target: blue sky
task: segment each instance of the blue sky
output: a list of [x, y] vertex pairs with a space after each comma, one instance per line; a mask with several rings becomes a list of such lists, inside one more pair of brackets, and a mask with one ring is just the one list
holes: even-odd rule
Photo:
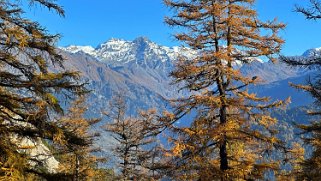
[[[66, 17], [62, 18], [52, 12], [48, 13], [46, 9], [40, 7], [32, 8], [27, 8], [25, 16], [38, 21], [52, 33], [59, 33], [63, 36], [58, 43], [59, 47], [73, 44], [80, 45], [90, 45], [95, 47], [99, 44], [111, 38], [119, 38], [128, 40], [132, 40], [140, 36], [145, 36], [153, 41], [162, 45], [170, 46], [179, 45], [170, 35], [175, 32], [175, 29], [169, 28], [164, 22], [164, 16], [170, 14], [169, 9], [163, 5], [162, 0], [68, 0], [58, 0], [57, 2], [63, 6], [66, 12]], [[287, 29], [283, 31], [279, 34], [287, 41], [283, 47], [282, 53], [286, 55], [297, 55], [310, 48], [321, 47], [321, 22], [305, 20], [302, 15], [293, 12], [294, 4], [303, 4], [309, 0], [258, 0], [256, 5], [260, 18], [264, 20], [272, 19], [276, 17], [281, 21], [287, 24]]]

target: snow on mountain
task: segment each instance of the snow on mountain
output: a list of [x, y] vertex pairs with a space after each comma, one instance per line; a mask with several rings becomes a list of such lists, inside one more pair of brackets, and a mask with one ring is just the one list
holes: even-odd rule
[[99, 60], [106, 62], [108, 61], [113, 62], [119, 62], [124, 63], [135, 60], [135, 55], [133, 51], [132, 53], [132, 48], [130, 47], [134, 46], [134, 43], [130, 41], [127, 41], [119, 39], [112, 39], [98, 46], [96, 50], [96, 57], [99, 57]]
[[[118, 76], [111, 76], [118, 80], [122, 78], [122, 82], [117, 84], [119, 86], [110, 85], [109, 90], [115, 90], [115, 87], [121, 87], [125, 90], [130, 90], [127, 85], [136, 85], [136, 88], [140, 85], [143, 91], [142, 87], [160, 97], [166, 98], [170, 98], [178, 96], [177, 91], [177, 87], [170, 85], [171, 81], [169, 77], [170, 72], [174, 69], [174, 63], [179, 55], [190, 57], [195, 56], [195, 52], [188, 48], [176, 47], [168, 47], [159, 45], [144, 37], [139, 37], [132, 41], [128, 41], [120, 39], [111, 39], [100, 45], [95, 49], [81, 46], [72, 46], [60, 49], [66, 52], [68, 59], [72, 59], [73, 64], [78, 61], [84, 61], [84, 59], [88, 59], [95, 60], [96, 67], [99, 62], [100, 66], [98, 69], [101, 71], [106, 71], [106, 67], [108, 67], [108, 72], [113, 72], [113, 74]], [[100, 76], [102, 83], [110, 84], [110, 82], [102, 81], [113, 78]], [[136, 94], [130, 93], [132, 98], [140, 96], [141, 92], [137, 91]], [[94, 73], [89, 73], [90, 71], [83, 69], [82, 72], [86, 72], [85, 74], [92, 74]], [[78, 66], [72, 66], [77, 68], [85, 66], [83, 64]], [[92, 75], [88, 75], [85, 77], [92, 77]]]
[[[143, 67], [111, 67], [107, 64], [98, 60], [94, 57], [83, 52], [72, 53], [62, 52], [62, 54], [66, 60], [64, 63], [64, 67], [69, 70], [78, 71], [80, 72], [83, 79], [90, 84], [86, 85], [92, 91], [89, 95], [89, 101], [92, 113], [99, 115], [102, 110], [108, 109], [108, 102], [113, 94], [116, 92], [122, 92], [127, 100], [129, 107], [143, 108], [158, 107], [164, 107], [166, 103], [164, 102], [163, 98], [167, 98], [171, 97], [171, 93], [174, 89], [169, 88], [169, 79], [164, 80], [167, 74], [162, 71], [158, 71], [150, 69], [145, 71]], [[133, 113], [134, 109], [130, 111]]]
[[95, 50], [96, 49], [90, 46], [81, 46], [71, 45], [67, 47], [60, 47], [60, 49], [71, 53], [83, 52], [93, 56], [96, 56]]
[[304, 52], [302, 56], [307, 57], [320, 56], [321, 54], [321, 47], [317, 48], [310, 49]]
[[[70, 61], [66, 64], [72, 64], [73, 69], [80, 70], [88, 80], [92, 82], [91, 87], [94, 91], [97, 97], [105, 97], [106, 101], [114, 91], [126, 90], [134, 106], [136, 101], [140, 101], [140, 105], [144, 107], [155, 106], [159, 102], [165, 103], [159, 99], [165, 98], [167, 99], [180, 96], [186, 93], [178, 93], [178, 86], [169, 84], [173, 81], [169, 76], [170, 72], [174, 69], [174, 65], [179, 55], [191, 58], [196, 55], [196, 52], [188, 48], [176, 47], [168, 47], [159, 45], [144, 37], [140, 37], [132, 41], [113, 38], [100, 45], [95, 49], [89, 46], [70, 46], [62, 49]], [[236, 65], [244, 75], [251, 76], [258, 76], [262, 81], [262, 85], [269, 85], [275, 82], [285, 81], [290, 78], [301, 77], [309, 73], [309, 70], [298, 68], [293, 68], [288, 66], [283, 63], [279, 63], [265, 62], [258, 58], [251, 58], [249, 63], [243, 64], [239, 61]], [[310, 52], [319, 52], [321, 49], [308, 50]], [[144, 97], [144, 101], [140, 100], [140, 96]], [[309, 55], [306, 52], [304, 56]], [[157, 99], [157, 101], [152, 100]]]
[[132, 41], [128, 41], [121, 39], [117, 39], [113, 38], [101, 44], [95, 49], [90, 46], [76, 46], [72, 45], [61, 49], [68, 52], [72, 53], [83, 52], [93, 56], [99, 60], [113, 66], [121, 66], [127, 63], [134, 64], [143, 65], [151, 67], [156, 67], [160, 66], [165, 63], [172, 62], [179, 55], [190, 57], [194, 56], [196, 53], [189, 48], [175, 47], [168, 47], [159, 45], [151, 41], [145, 37], [139, 37]]

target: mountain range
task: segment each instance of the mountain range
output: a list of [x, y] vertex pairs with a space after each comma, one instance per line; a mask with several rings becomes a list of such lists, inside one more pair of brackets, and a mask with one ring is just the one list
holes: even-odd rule
[[[127, 114], [132, 115], [136, 114], [137, 109], [157, 108], [159, 111], [165, 108], [170, 109], [169, 99], [189, 95], [189, 91], [179, 91], [179, 85], [172, 84], [172, 79], [169, 75], [174, 68], [178, 56], [184, 56], [190, 58], [196, 55], [196, 52], [188, 48], [180, 47], [168, 47], [159, 45], [144, 37], [140, 37], [132, 41], [128, 41], [120, 39], [111, 39], [94, 48], [90, 46], [77, 46], [73, 45], [59, 48], [66, 60], [64, 65], [66, 69], [72, 70], [80, 72], [84, 80], [88, 83], [88, 87], [91, 91], [88, 98], [89, 110], [88, 117], [103, 117], [102, 111], [108, 111], [109, 103], [113, 94], [120, 93], [125, 97], [127, 104]], [[251, 92], [254, 92], [261, 96], [267, 96], [274, 100], [283, 100], [291, 96], [292, 102], [285, 111], [274, 112], [274, 116], [281, 120], [277, 125], [281, 131], [279, 136], [289, 144], [294, 141], [301, 141], [295, 135], [296, 130], [291, 122], [301, 120], [305, 113], [305, 106], [310, 105], [313, 101], [311, 97], [305, 93], [297, 90], [290, 86], [288, 82], [297, 83], [304, 83], [308, 77], [312, 75], [317, 71], [300, 67], [292, 68], [281, 62], [274, 63], [257, 59], [253, 59], [250, 63], [246, 64], [239, 63], [235, 65], [244, 75], [251, 76], [257, 76], [262, 80], [260, 84], [250, 87]], [[113, 146], [113, 142], [109, 134], [101, 130], [101, 125], [105, 124], [106, 120], [92, 128], [96, 131], [100, 132], [101, 136], [97, 143], [102, 149], [104, 156], [108, 156], [112, 157], [110, 151]], [[321, 49], [310, 49], [297, 58], [313, 56], [321, 52]]]
[[[165, 107], [168, 102], [164, 100], [188, 94], [188, 92], [184, 91], [179, 92], [179, 86], [171, 84], [172, 80], [169, 75], [174, 68], [177, 57], [182, 55], [190, 58], [196, 55], [195, 51], [188, 48], [180, 47], [168, 47], [159, 45], [144, 37], [140, 37], [132, 41], [128, 41], [120, 39], [111, 39], [100, 45], [95, 48], [88, 46], [71, 46], [60, 48], [66, 59], [65, 65], [68, 69], [80, 71], [84, 79], [89, 83], [89, 89], [93, 90], [90, 96], [91, 102], [95, 102], [95, 112], [98, 113], [101, 109], [106, 108], [108, 102], [114, 92], [122, 92], [126, 97], [130, 108], [140, 108], [145, 109], [151, 107]], [[295, 90], [288, 85], [288, 82], [300, 83], [305, 81], [306, 77], [311, 74], [312, 70], [290, 67], [281, 62], [275, 63], [262, 61], [259, 59], [255, 59], [251, 63], [242, 65], [242, 64], [237, 65], [243, 74], [249, 76], [257, 76], [263, 81], [258, 85], [253, 87], [253, 91], [263, 96], [269, 96], [273, 99], [283, 99], [289, 96], [293, 98], [293, 107], [308, 104], [312, 99], [308, 99], [300, 100], [304, 93]], [[303, 56], [312, 56], [320, 49], [312, 49], [303, 53]]]

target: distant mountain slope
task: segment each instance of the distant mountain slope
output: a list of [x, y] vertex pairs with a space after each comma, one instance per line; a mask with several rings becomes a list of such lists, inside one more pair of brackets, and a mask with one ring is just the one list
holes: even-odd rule
[[[184, 92], [178, 93], [178, 87], [174, 85], [170, 85], [171, 81], [169, 74], [173, 69], [178, 55], [182, 55], [191, 58], [196, 55], [196, 51], [186, 48], [161, 46], [141, 36], [133, 41], [127, 41], [119, 39], [112, 39], [94, 48], [89, 46], [72, 46], [61, 48], [67, 59], [66, 66], [82, 72], [83, 76], [90, 82], [89, 88], [93, 90], [92, 98], [95, 100], [95, 108], [105, 107], [106, 103], [114, 91], [118, 92], [123, 90], [128, 96], [129, 104], [133, 106], [145, 108], [154, 106], [159, 107], [164, 107], [167, 103], [162, 98], [166, 99], [188, 94], [188, 92]], [[301, 82], [305, 80], [305, 76], [312, 71], [299, 68], [292, 68], [282, 63], [263, 62], [259, 60], [253, 60], [250, 64], [238, 65], [242, 73], [249, 76], [259, 76], [262, 80], [262, 84], [257, 86], [254, 90], [256, 90], [262, 95], [278, 98], [282, 98], [286, 96], [300, 97], [302, 93], [294, 90], [288, 86], [288, 81]], [[307, 52], [302, 56], [307, 56], [312, 54]], [[309, 52], [318, 52], [318, 50], [309, 50]], [[311, 100], [305, 99], [304, 104]]]
[[112, 96], [113, 92], [123, 92], [128, 100], [129, 106], [135, 108], [133, 107], [145, 108], [159, 106], [164, 106], [164, 102], [162, 96], [158, 93], [161, 91], [155, 91], [157, 88], [153, 89], [149, 88], [153, 85], [148, 86], [144, 86], [144, 83], [139, 83], [140, 81], [145, 82], [142, 80], [137, 80], [137, 78], [133, 76], [130, 76], [130, 71], [127, 76], [121, 72], [115, 70], [111, 68], [106, 64], [89, 55], [82, 52], [71, 54], [64, 52], [63, 54], [66, 59], [65, 66], [68, 69], [77, 71], [81, 72], [83, 79], [89, 83], [88, 88], [92, 91], [89, 98], [89, 104], [91, 104], [91, 111], [96, 114], [100, 114], [101, 111], [108, 109], [108, 102]]

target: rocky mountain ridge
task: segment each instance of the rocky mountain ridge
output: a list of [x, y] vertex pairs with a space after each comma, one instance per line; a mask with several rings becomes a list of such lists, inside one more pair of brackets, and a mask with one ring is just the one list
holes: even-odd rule
[[[196, 55], [196, 52], [188, 48], [176, 47], [168, 47], [159, 45], [144, 37], [140, 37], [132, 41], [128, 41], [120, 39], [111, 39], [100, 45], [95, 48], [88, 46], [69, 46], [61, 49], [67, 60], [66, 67], [81, 72], [83, 76], [89, 83], [89, 88], [93, 90], [93, 94], [94, 102], [102, 107], [106, 107], [105, 104], [110, 98], [113, 92], [124, 92], [127, 96], [130, 106], [141, 108], [154, 107], [164, 107], [168, 102], [164, 100], [188, 94], [188, 92], [178, 92], [179, 88], [177, 85], [172, 85], [172, 79], [168, 76], [173, 69], [178, 56], [181, 55], [191, 58]], [[297, 77], [303, 77], [311, 72], [311, 70], [290, 67], [282, 63], [263, 62], [259, 60], [255, 60], [248, 64], [239, 64], [238, 67], [243, 74], [249, 76], [258, 76], [263, 81], [256, 89], [264, 95], [267, 96], [278, 89], [290, 90], [286, 79], [292, 79], [295, 81]], [[266, 89], [273, 92], [268, 93], [264, 91]], [[276, 90], [270, 89], [271, 85]], [[307, 56], [306, 52], [301, 56]], [[297, 79], [301, 81], [305, 78]]]

